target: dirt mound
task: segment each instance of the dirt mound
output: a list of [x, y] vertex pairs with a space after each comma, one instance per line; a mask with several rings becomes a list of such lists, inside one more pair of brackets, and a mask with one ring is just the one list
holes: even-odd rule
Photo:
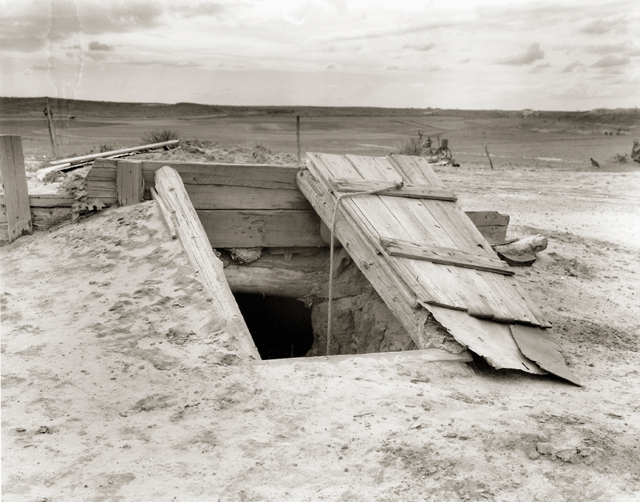
[[166, 160], [181, 161], [189, 161], [219, 163], [258, 164], [292, 165], [299, 165], [296, 155], [285, 153], [272, 153], [269, 148], [259, 143], [251, 144], [245, 144], [234, 147], [224, 147], [212, 141], [187, 140], [181, 142], [178, 148], [167, 151], [160, 151], [141, 154], [134, 157], [136, 159]]

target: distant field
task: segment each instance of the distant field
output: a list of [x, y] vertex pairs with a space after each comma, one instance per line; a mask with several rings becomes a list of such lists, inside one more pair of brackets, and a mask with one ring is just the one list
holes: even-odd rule
[[[467, 111], [303, 108], [299, 109], [214, 107], [198, 105], [130, 105], [131, 117], [125, 117], [126, 106], [122, 104], [97, 103], [93, 109], [87, 102], [73, 102], [54, 112], [62, 157], [98, 151], [101, 147], [120, 148], [142, 144], [141, 138], [151, 129], [172, 129], [178, 132], [181, 138], [214, 141], [225, 147], [248, 143], [261, 143], [275, 152], [296, 153], [295, 114], [301, 114], [301, 150], [383, 156], [396, 150], [403, 141], [421, 131], [427, 136], [447, 138], [457, 161], [461, 163], [487, 163], [484, 148], [487, 144], [496, 166], [523, 166], [568, 168], [589, 163], [591, 157], [606, 163], [618, 154], [630, 153], [633, 139], [640, 136], [640, 118], [632, 113], [585, 114], [550, 112], [541, 116], [524, 118], [517, 112]], [[43, 103], [11, 102], [11, 108], [5, 99], [0, 110], [0, 133], [21, 135], [26, 156], [41, 158], [51, 156], [46, 119], [40, 110]], [[605, 135], [603, 131], [613, 131], [614, 135]], [[147, 111], [152, 117], [139, 116]], [[166, 117], [159, 116], [163, 110], [167, 113]], [[106, 118], [98, 116], [101, 110]], [[175, 116], [182, 111], [185, 116]]]

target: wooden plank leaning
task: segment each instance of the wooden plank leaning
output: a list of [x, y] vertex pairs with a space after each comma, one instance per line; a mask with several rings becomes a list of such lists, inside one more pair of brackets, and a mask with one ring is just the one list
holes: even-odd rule
[[178, 235], [199, 279], [204, 286], [211, 299], [215, 317], [219, 320], [220, 325], [219, 329], [227, 332], [236, 339], [241, 350], [246, 356], [259, 360], [260, 356], [229, 286], [225, 278], [222, 261], [214, 254], [204, 229], [187, 194], [179, 174], [172, 168], [165, 166], [157, 171], [155, 175], [155, 188], [160, 196], [174, 216]]
[[0, 172], [4, 193], [8, 232], [8, 238], [10, 242], [23, 235], [32, 233], [32, 224], [28, 191], [22, 146], [21, 136], [5, 135], [0, 135]]

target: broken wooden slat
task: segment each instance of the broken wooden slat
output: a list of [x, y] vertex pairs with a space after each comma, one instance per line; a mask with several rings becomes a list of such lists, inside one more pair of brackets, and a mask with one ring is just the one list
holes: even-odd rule
[[32, 224], [22, 145], [20, 136], [0, 135], [0, 179], [3, 185], [7, 220], [8, 241], [12, 241], [23, 235], [32, 233]]
[[138, 203], [143, 200], [144, 182], [142, 177], [141, 162], [130, 162], [126, 164], [118, 164], [117, 169], [117, 193], [118, 203], [122, 206]]
[[490, 365], [497, 369], [515, 369], [535, 374], [546, 374], [538, 365], [523, 354], [512, 336], [509, 324], [498, 323], [491, 320], [485, 320], [472, 317], [465, 313], [432, 305], [424, 305], [455, 339], [475, 353], [485, 358]]
[[224, 330], [237, 340], [242, 351], [248, 356], [260, 360], [260, 356], [233, 295], [224, 276], [223, 265], [220, 259], [214, 254], [206, 234], [189, 199], [181, 179], [177, 172], [169, 167], [163, 167], [156, 172], [156, 190], [167, 206], [170, 211], [174, 211], [178, 235], [199, 279], [203, 284], [210, 297], [213, 309], [219, 322], [218, 330]]
[[515, 324], [510, 326], [512, 334], [517, 344], [524, 355], [528, 358], [534, 361], [544, 370], [579, 386], [582, 385], [574, 374], [567, 366], [559, 346], [555, 340], [553, 335], [550, 331], [532, 327]]
[[[389, 188], [376, 194], [390, 196], [449, 201], [456, 201], [457, 197], [452, 191], [445, 189], [424, 185], [404, 184], [399, 188]], [[375, 181], [359, 179], [332, 178], [330, 182], [335, 191], [351, 193], [358, 192], [363, 192], [382, 189], [390, 184], [386, 181]]]
[[414, 244], [414, 243], [391, 238], [381, 237], [381, 244], [391, 256], [399, 256], [412, 259], [430, 261], [430, 262], [498, 273], [504, 275], [514, 275], [514, 272], [506, 267], [504, 263], [498, 260], [492, 260], [482, 256], [469, 254], [455, 249]]

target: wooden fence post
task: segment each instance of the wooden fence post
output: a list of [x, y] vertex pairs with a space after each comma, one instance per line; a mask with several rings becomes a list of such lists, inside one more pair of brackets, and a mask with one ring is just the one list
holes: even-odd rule
[[117, 162], [117, 193], [118, 203], [122, 206], [138, 203], [143, 200], [144, 186], [144, 181], [142, 175], [142, 163], [139, 161], [131, 161], [124, 163]]
[[32, 233], [32, 226], [30, 206], [22, 146], [21, 136], [5, 135], [0, 135], [0, 178], [3, 186], [8, 228], [8, 237], [10, 242], [23, 235]]

